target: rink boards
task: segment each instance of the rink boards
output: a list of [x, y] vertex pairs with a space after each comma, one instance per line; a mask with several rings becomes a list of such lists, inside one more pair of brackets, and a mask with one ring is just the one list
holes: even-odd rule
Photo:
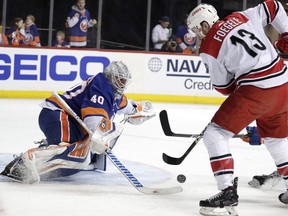
[[126, 92], [128, 97], [132, 97], [137, 100], [149, 100], [159, 102], [197, 103], [204, 104], [218, 104], [223, 102], [224, 97], [215, 91], [210, 81], [209, 73], [198, 55], [171, 54], [152, 52], [142, 52], [112, 51], [91, 49], [39, 48], [23, 48], [1, 47], [0, 52], [0, 98], [44, 98], [50, 96], [52, 90], [63, 92], [78, 83], [79, 83], [91, 76], [104, 71], [105, 67], [112, 61], [122, 61], [126, 63], [132, 74], [132, 82]]

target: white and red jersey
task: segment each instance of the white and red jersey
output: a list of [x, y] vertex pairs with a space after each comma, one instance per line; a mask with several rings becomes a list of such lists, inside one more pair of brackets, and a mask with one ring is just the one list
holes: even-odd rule
[[288, 19], [285, 11], [282, 5], [277, 1], [269, 0], [265, 2], [242, 12], [235, 12], [213, 25], [206, 36], [201, 46], [200, 55], [205, 65], [209, 70], [212, 84], [216, 90], [225, 95], [229, 95], [238, 87], [244, 85], [252, 85], [261, 88], [269, 88], [281, 85], [288, 82], [288, 74], [287, 67], [277, 53], [265, 33], [263, 27], [270, 23], [279, 33], [288, 32]]

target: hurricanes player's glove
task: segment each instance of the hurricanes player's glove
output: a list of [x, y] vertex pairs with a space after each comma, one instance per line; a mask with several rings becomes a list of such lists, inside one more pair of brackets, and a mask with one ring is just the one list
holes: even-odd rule
[[247, 142], [251, 145], [261, 145], [263, 142], [261, 138], [260, 138], [258, 134], [257, 127], [253, 126], [247, 126], [246, 129], [248, 136], [249, 137], [245, 137], [241, 139], [246, 142]]
[[147, 101], [143, 101], [136, 103], [135, 101], [131, 101], [134, 107], [134, 109], [132, 113], [130, 114], [126, 114], [124, 118], [124, 121], [128, 121], [130, 123], [134, 125], [138, 125], [141, 124], [146, 121], [155, 116], [155, 113], [152, 106], [151, 102]]
[[278, 49], [281, 52], [287, 54], [288, 52], [288, 32], [284, 32], [286, 33], [282, 33], [281, 36], [280, 40], [275, 41], [274, 43], [274, 47]]

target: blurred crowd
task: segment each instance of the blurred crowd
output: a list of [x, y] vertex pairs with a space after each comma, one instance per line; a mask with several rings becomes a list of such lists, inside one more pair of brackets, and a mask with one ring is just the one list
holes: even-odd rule
[[[153, 29], [151, 33], [151, 40], [153, 44], [152, 51], [167, 52], [173, 52], [189, 54], [195, 53], [197, 49], [200, 45], [200, 41], [193, 32], [189, 31], [186, 24], [186, 16], [182, 23], [177, 28], [177, 32], [172, 32], [172, 28], [170, 26], [170, 20], [168, 16], [163, 16], [158, 23]], [[77, 48], [85, 48], [87, 45], [87, 32], [88, 28], [95, 27], [97, 23], [96, 19], [92, 19], [88, 10], [85, 8], [86, 2], [85, 0], [76, 0], [76, 4], [71, 7], [71, 10], [67, 17], [65, 26], [66, 31], [61, 30], [57, 31], [52, 42], [52, 47]], [[17, 47], [22, 46], [41, 47], [41, 43], [36, 22], [35, 15], [30, 14], [24, 19], [20, 17], [15, 17], [10, 27], [4, 34], [0, 34], [0, 45], [13, 46]]]
[[[201, 39], [196, 36], [193, 32], [188, 29], [186, 22], [188, 14], [181, 20], [177, 20], [177, 26], [172, 29], [170, 17], [164, 16], [160, 18], [154, 27], [151, 32], [151, 46], [150, 50], [160, 52], [166, 52], [190, 54], [197, 53], [201, 45]], [[54, 47], [62, 47], [67, 48], [71, 47], [76, 48], [83, 48], [87, 47], [87, 41], [90, 37], [87, 33], [89, 28], [96, 28], [97, 24], [97, 20], [91, 17], [89, 11], [85, 8], [86, 4], [86, 0], [75, 0], [75, 4], [71, 8], [70, 12], [67, 16], [66, 22], [63, 25], [63, 29], [54, 31], [53, 36], [52, 45]], [[0, 45], [13, 46], [22, 46], [41, 47], [41, 39], [38, 32], [35, 16], [30, 14], [24, 19], [20, 17], [15, 17], [5, 34], [0, 34]]]

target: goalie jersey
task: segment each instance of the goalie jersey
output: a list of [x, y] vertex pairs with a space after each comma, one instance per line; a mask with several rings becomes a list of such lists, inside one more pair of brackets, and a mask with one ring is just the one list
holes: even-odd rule
[[[271, 23], [275, 29], [281, 33], [288, 32], [288, 22], [286, 13], [282, 7], [279, 7], [279, 2], [275, 1], [267, 1], [254, 8], [241, 12], [235, 12], [213, 25], [206, 36], [201, 46], [200, 53], [204, 63], [210, 73], [212, 83], [215, 89], [224, 95], [228, 95], [234, 92], [235, 88], [244, 85], [252, 85], [261, 88], [270, 88], [281, 85], [288, 82], [288, 76], [287, 67], [279, 56], [271, 43], [265, 33], [263, 27]], [[235, 59], [240, 59], [236, 63]]]
[[[103, 73], [99, 73], [96, 75], [91, 77], [87, 80], [75, 86], [71, 89], [67, 91], [62, 95], [60, 95], [77, 115], [85, 122], [90, 129], [94, 131], [100, 122], [103, 117], [107, 119], [113, 120], [114, 116], [116, 113], [120, 114], [132, 112], [133, 106], [134, 105], [130, 104], [126, 96], [124, 94], [120, 99], [114, 100], [114, 92], [112, 86], [108, 82], [105, 77]], [[39, 106], [53, 110], [57, 109], [61, 109], [62, 106], [54, 96], [49, 97]]]

